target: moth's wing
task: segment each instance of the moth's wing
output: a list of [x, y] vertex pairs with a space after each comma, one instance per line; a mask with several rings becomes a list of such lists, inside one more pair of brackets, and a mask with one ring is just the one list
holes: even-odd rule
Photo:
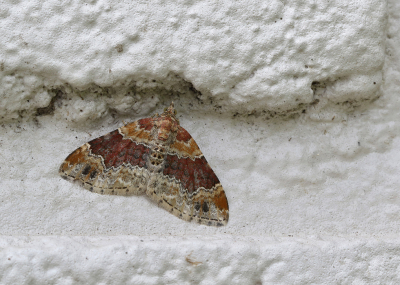
[[147, 144], [143, 143], [144, 140], [149, 138], [150, 131], [148, 129], [151, 118], [147, 118], [132, 123], [91, 141], [78, 148], [67, 157], [60, 167], [59, 172], [62, 177], [68, 180], [77, 181], [90, 191], [102, 194], [129, 195], [137, 195], [145, 192], [150, 174], [146, 167], [147, 157], [150, 150]]
[[165, 155], [165, 165], [162, 172], [153, 175], [150, 179], [146, 193], [148, 196], [162, 207], [182, 219], [189, 221], [193, 220], [199, 223], [207, 225], [220, 226], [227, 224], [229, 217], [229, 211], [228, 202], [222, 185], [200, 150], [197, 144], [187, 131], [180, 126], [177, 133], [176, 139]]

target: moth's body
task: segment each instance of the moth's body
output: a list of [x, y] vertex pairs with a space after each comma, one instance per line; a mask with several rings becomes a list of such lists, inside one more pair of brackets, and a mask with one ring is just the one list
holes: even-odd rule
[[227, 224], [229, 216], [228, 205], [224, 190], [195, 142], [188, 132], [180, 126], [173, 104], [160, 115], [156, 114], [150, 118], [145, 118], [126, 125], [106, 135], [93, 140], [85, 144], [69, 155], [60, 168], [60, 174], [63, 178], [81, 182], [83, 186], [93, 192], [103, 194], [126, 195], [138, 195], [145, 194], [160, 206], [186, 221], [194, 220], [203, 224], [218, 226]]

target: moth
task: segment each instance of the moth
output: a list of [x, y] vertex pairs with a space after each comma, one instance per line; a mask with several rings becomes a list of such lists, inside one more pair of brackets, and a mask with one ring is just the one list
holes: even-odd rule
[[94, 193], [116, 195], [146, 195], [160, 207], [186, 221], [192, 221], [211, 226], [221, 226], [227, 224], [229, 217], [229, 206], [224, 190], [218, 178], [210, 166], [197, 144], [188, 132], [180, 126], [173, 103], [160, 115], [156, 113], [151, 117], [138, 120], [100, 137], [86, 143], [71, 153], [60, 166], [59, 172], [62, 178], [72, 181], [77, 181], [85, 188]]

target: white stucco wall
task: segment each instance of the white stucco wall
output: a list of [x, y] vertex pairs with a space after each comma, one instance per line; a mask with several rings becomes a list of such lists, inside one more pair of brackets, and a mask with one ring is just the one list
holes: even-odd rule
[[[400, 248], [400, 197], [399, 193], [400, 149], [399, 90], [400, 56], [400, 5], [395, 1], [308, 1], [297, 4], [282, 1], [238, 2], [148, 2], [144, 3], [103, 1], [61, 3], [54, 1], [7, 2], [0, 6], [0, 284], [42, 284], [46, 279], [52, 284], [246, 284], [340, 284], [399, 284]], [[184, 222], [157, 207], [144, 197], [120, 197], [96, 195], [62, 179], [56, 173], [63, 159], [78, 146], [123, 124], [162, 110], [171, 100], [175, 102], [181, 124], [192, 134], [224, 186], [230, 206], [230, 219], [227, 227], [215, 228]]]

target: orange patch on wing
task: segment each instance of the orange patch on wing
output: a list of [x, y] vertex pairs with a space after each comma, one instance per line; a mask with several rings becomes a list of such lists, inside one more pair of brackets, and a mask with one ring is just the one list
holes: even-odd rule
[[227, 211], [226, 212], [229, 210], [228, 205], [227, 199], [224, 191], [221, 185], [219, 185], [217, 189], [215, 191], [216, 193], [212, 200], [216, 207], [223, 211]]
[[71, 165], [75, 165], [80, 163], [84, 163], [86, 160], [86, 158], [89, 153], [87, 144], [85, 144], [79, 148], [68, 156], [62, 166], [62, 170], [66, 170], [68, 168], [68, 164]]
[[180, 141], [176, 140], [170, 147], [170, 149], [176, 152], [181, 155], [194, 159], [194, 158], [202, 155], [202, 153], [198, 146], [196, 142], [195, 142], [192, 137], [187, 143]]
[[[98, 170], [103, 170], [104, 168], [100, 157], [95, 157], [90, 154], [90, 146], [87, 144], [85, 144], [79, 148], [69, 155], [61, 165], [59, 170], [61, 173], [68, 174], [76, 167], [80, 165], [88, 167], [90, 166], [90, 170], [86, 176], [85, 181], [90, 177], [90, 172], [94, 171], [98, 172]], [[83, 171], [83, 169], [80, 170]]]
[[[202, 192], [197, 193], [193, 199], [194, 203], [198, 202], [202, 206], [204, 202], [208, 203], [213, 203], [218, 210], [221, 211], [222, 215], [224, 216], [224, 220], [228, 221], [229, 209], [228, 202], [225, 193], [221, 184], [217, 184], [217, 186], [215, 190], [211, 193], [206, 194]], [[201, 206], [201, 210], [199, 211], [203, 211]]]
[[149, 142], [151, 139], [150, 135], [150, 131], [144, 130], [146, 129], [141, 128], [137, 121], [134, 122], [126, 125], [120, 128], [119, 129], [121, 134], [125, 137], [131, 139], [132, 141], [141, 143], [142, 142]]

